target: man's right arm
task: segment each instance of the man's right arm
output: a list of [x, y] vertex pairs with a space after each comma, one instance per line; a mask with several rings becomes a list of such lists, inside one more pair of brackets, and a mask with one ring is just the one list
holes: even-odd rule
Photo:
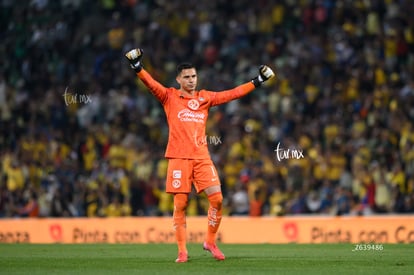
[[168, 97], [167, 88], [154, 79], [145, 69], [141, 69], [140, 71], [136, 73], [138, 77], [150, 91], [163, 105], [165, 101], [166, 101]]
[[124, 55], [128, 60], [132, 69], [136, 72], [137, 77], [141, 79], [141, 80], [154, 96], [163, 104], [167, 99], [168, 95], [167, 88], [154, 79], [143, 67], [142, 63], [143, 51], [142, 49], [137, 48], [129, 51]]

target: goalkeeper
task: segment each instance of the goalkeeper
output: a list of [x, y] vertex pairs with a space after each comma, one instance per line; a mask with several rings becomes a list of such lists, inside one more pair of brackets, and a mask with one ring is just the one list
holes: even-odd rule
[[203, 249], [209, 251], [215, 259], [224, 261], [225, 257], [216, 244], [216, 234], [219, 228], [222, 217], [222, 195], [219, 176], [208, 151], [207, 143], [199, 143], [205, 136], [205, 131], [209, 108], [221, 104], [243, 97], [267, 80], [274, 77], [274, 72], [267, 66], [263, 65], [259, 67], [258, 75], [250, 81], [231, 89], [219, 92], [203, 90], [197, 90], [197, 69], [189, 63], [183, 63], [177, 66], [176, 82], [180, 85], [178, 89], [164, 86], [154, 79], [143, 67], [142, 60], [143, 50], [138, 48], [125, 53], [131, 67], [135, 70], [137, 76], [163, 106], [169, 127], [169, 136], [165, 156], [168, 160], [166, 184], [166, 192], [174, 195], [174, 204], [173, 221], [178, 249], [177, 263], [188, 262], [188, 252], [186, 246], [186, 210], [188, 203], [188, 198], [193, 183], [197, 193], [205, 192], [209, 202], [206, 240], [203, 245]]

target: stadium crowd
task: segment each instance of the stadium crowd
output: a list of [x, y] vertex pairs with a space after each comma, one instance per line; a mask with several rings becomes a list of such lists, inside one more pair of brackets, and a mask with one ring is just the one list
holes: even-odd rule
[[[168, 134], [161, 106], [135, 77], [124, 56], [125, 52], [134, 47], [144, 48], [144, 67], [166, 86], [175, 86], [175, 66], [181, 61], [191, 61], [198, 69], [200, 89], [222, 90], [252, 79], [259, 64], [269, 64], [277, 71], [277, 79], [239, 100], [216, 108], [210, 113], [206, 139], [222, 179], [226, 215], [272, 216], [305, 214], [326, 215], [364, 215], [394, 213], [414, 213], [414, 21], [412, 0], [336, 0], [232, 1], [100, 0], [33, 0], [24, 2], [3, 0], [1, 4], [0, 127], [0, 217], [67, 217], [172, 215], [172, 197], [164, 192], [166, 161], [163, 156]], [[188, 215], [204, 215], [208, 204], [203, 197], [191, 196]]]

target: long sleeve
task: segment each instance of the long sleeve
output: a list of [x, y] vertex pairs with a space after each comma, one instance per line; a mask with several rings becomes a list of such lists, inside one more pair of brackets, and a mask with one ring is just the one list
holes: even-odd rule
[[137, 75], [144, 84], [157, 99], [163, 104], [165, 103], [168, 97], [167, 88], [165, 87], [157, 81], [144, 69], [142, 69]]
[[223, 91], [221, 92], [215, 92], [213, 93], [212, 102], [212, 106], [223, 104], [242, 97], [253, 91], [255, 88], [254, 84], [252, 82], [248, 82], [243, 84], [242, 84], [232, 89]]

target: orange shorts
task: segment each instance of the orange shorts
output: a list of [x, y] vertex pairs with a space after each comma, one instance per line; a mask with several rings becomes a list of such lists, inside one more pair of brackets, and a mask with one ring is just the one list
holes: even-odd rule
[[169, 159], [168, 164], [166, 184], [166, 193], [190, 193], [192, 189], [192, 185], [193, 183], [197, 193], [199, 193], [211, 186], [220, 185], [220, 180], [216, 169], [211, 159]]

